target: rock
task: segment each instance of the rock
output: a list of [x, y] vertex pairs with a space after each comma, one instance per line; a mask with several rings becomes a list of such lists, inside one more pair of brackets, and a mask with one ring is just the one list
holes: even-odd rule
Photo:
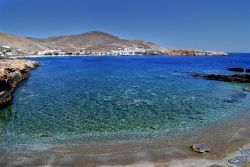
[[153, 125], [152, 126], [151, 124], [150, 129], [157, 130], [161, 127], [157, 124]]
[[12, 98], [11, 91], [3, 91], [2, 93], [1, 91], [0, 102], [0, 109], [5, 107], [11, 104]]
[[250, 86], [248, 86], [244, 88], [244, 91], [250, 91]]
[[28, 77], [29, 73], [30, 70], [37, 67], [38, 63], [33, 61], [25, 60], [5, 59], [0, 59], [0, 109], [5, 107], [11, 104], [12, 96], [13, 91], [20, 82]]
[[241, 74], [227, 75], [213, 74], [207, 75], [193, 74], [192, 76], [196, 78], [201, 78], [211, 80], [215, 80], [229, 82], [246, 83], [250, 83], [250, 75], [248, 74]]
[[250, 156], [250, 149], [241, 149], [240, 147], [239, 151], [240, 149], [241, 154], [245, 155]]
[[210, 150], [210, 149], [201, 144], [192, 144], [194, 145], [190, 146], [190, 149], [195, 152], [202, 153], [209, 152]]
[[223, 167], [223, 166], [215, 164], [214, 165], [206, 166], [209, 167]]
[[195, 50], [191, 49], [188, 50], [184, 49], [175, 49], [173, 50], [169, 49], [170, 50], [164, 52], [167, 52], [168, 55], [179, 55], [177, 56], [183, 55], [192, 56], [190, 55], [197, 56], [223, 56], [228, 55], [228, 54], [224, 52], [210, 51]]
[[228, 68], [229, 71], [240, 72], [244, 72], [244, 69], [242, 68], [237, 68], [239, 67], [235, 68]]
[[250, 73], [250, 69], [246, 69], [245, 71], [246, 73]]
[[224, 99], [223, 100], [224, 102], [233, 103], [239, 102], [241, 100], [245, 99], [247, 96], [247, 94], [241, 92], [237, 92], [231, 95], [232, 96], [227, 97]]
[[6, 80], [0, 78], [0, 92], [5, 91], [9, 89], [10, 89], [10, 88], [7, 82], [6, 81]]
[[228, 160], [228, 162], [235, 165], [240, 166], [245, 163], [248, 159], [248, 156], [244, 155], [239, 155], [241, 156], [235, 156], [237, 157]]
[[37, 67], [38, 65], [38, 63], [33, 61], [29, 61], [25, 64], [26, 68], [33, 69]]

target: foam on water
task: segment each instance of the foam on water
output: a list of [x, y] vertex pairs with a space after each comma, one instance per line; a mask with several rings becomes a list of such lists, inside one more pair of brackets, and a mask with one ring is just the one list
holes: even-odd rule
[[38, 58], [32, 59], [40, 62], [40, 67], [33, 72], [28, 80], [23, 82], [15, 92], [13, 104], [0, 112], [0, 147], [5, 148], [41, 144], [47, 145], [75, 140], [73, 142], [88, 140], [105, 136], [111, 136], [112, 140], [135, 138], [138, 140], [165, 135], [169, 136], [189, 132], [216, 123], [225, 118], [235, 114], [245, 107], [250, 98], [249, 93], [243, 91], [244, 84], [236, 84], [192, 78], [191, 73], [231, 73], [225, 69], [231, 67], [250, 67], [250, 55], [234, 54], [227, 57], [107, 57], [70, 57]]

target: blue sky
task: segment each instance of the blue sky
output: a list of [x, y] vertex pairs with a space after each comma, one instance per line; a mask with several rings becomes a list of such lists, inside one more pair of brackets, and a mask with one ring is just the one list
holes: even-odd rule
[[131, 39], [141, 39], [154, 42], [162, 46], [169, 48], [187, 48], [211, 50], [219, 50], [233, 52], [250, 52], [250, 0], [0, 0], [0, 32], [6, 32], [22, 36], [43, 37], [67, 34], [75, 34], [94, 30], [107, 32], [121, 37]]

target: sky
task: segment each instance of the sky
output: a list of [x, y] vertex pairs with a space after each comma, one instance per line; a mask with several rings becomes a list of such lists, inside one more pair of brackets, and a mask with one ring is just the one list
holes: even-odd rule
[[41, 38], [43, 37], [63, 35], [76, 34], [92, 31], [101, 31], [110, 33], [126, 39], [140, 39], [152, 42], [167, 48], [180, 49], [193, 49], [214, 50], [232, 52], [250, 52], [250, 0], [0, 0], [0, 32], [5, 32], [21, 36], [37, 37]]

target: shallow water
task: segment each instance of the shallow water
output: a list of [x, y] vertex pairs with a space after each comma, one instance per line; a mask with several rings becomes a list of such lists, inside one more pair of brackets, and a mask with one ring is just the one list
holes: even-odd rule
[[245, 112], [249, 106], [250, 94], [241, 90], [245, 85], [192, 78], [191, 74], [196, 73], [208, 74], [213, 73], [232, 73], [227, 71], [227, 67], [239, 67], [250, 68], [250, 54], [231, 54], [230, 56], [220, 57], [173, 57], [169, 56], [159, 57], [71, 57], [37, 58], [31, 59], [40, 62], [40, 67], [33, 71], [28, 80], [23, 82], [14, 93], [13, 105], [1, 111], [0, 118], [0, 148], [27, 148], [27, 144], [32, 146], [73, 142], [100, 141], [104, 139], [114, 141], [136, 139], [137, 141], [166, 136], [170, 137], [192, 132], [201, 128], [209, 126], [219, 122], [240, 112]]

